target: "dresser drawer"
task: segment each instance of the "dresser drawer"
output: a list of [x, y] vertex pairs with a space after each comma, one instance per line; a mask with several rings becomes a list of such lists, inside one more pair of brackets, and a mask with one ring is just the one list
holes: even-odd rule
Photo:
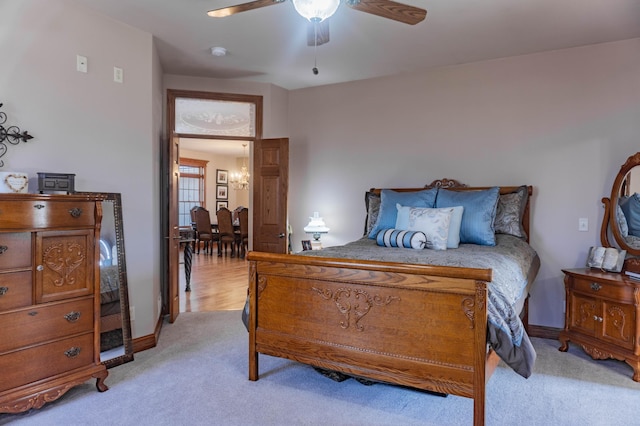
[[612, 299], [622, 303], [633, 303], [633, 294], [634, 288], [630, 286], [613, 284], [614, 283], [605, 283], [593, 280], [578, 278], [573, 278], [573, 289], [582, 293], [598, 297]]
[[32, 244], [31, 233], [27, 232], [23, 232], [19, 233], [0, 233], [0, 270], [23, 268], [27, 268], [31, 266], [32, 262]]
[[44, 200], [0, 201], [0, 221], [3, 229], [10, 229], [66, 227], [82, 227], [93, 226], [95, 223], [94, 211], [95, 203], [90, 201], [84, 201], [76, 200], [61, 202], [55, 202]]
[[0, 274], [0, 311], [4, 311], [31, 305], [33, 296], [32, 281], [32, 271], [23, 271], [21, 272], [4, 273]]
[[92, 332], [82, 335], [46, 344], [27, 348], [0, 356], [0, 372], [2, 372], [2, 380], [0, 380], [0, 392], [9, 389], [59, 374], [77, 368], [92, 364], [94, 363], [93, 344], [94, 336]]
[[94, 324], [93, 303], [93, 298], [87, 298], [80, 300], [44, 305], [36, 305], [15, 311], [0, 314], [0, 353], [18, 349], [24, 346], [37, 344], [45, 341], [63, 338], [67, 336], [92, 330]]

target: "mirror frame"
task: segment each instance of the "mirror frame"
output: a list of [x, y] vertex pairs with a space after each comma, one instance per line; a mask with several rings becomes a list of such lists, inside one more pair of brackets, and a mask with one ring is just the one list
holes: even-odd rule
[[[108, 369], [134, 360], [134, 353], [131, 328], [128, 287], [124, 238], [122, 214], [121, 193], [95, 192], [80, 192], [83, 194], [89, 194], [97, 196], [103, 199], [103, 202], [109, 202], [113, 203], [114, 211], [114, 219], [117, 254], [119, 286], [120, 305], [121, 311], [124, 354], [107, 360], [101, 361]], [[101, 235], [102, 233], [102, 223], [101, 225]]]
[[617, 226], [616, 213], [616, 208], [623, 182], [630, 171], [635, 167], [640, 165], [640, 151], [629, 157], [623, 165], [617, 175], [613, 184], [610, 198], [601, 198], [605, 208], [603, 223], [601, 229], [601, 242], [604, 247], [613, 247], [609, 239], [609, 230], [619, 248], [626, 250], [628, 254], [635, 256], [640, 256], [640, 249], [631, 247], [625, 240]]

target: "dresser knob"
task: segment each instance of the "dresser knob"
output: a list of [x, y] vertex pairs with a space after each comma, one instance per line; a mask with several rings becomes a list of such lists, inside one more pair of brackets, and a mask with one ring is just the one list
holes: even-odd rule
[[0, 287], [0, 296], [2, 296], [8, 292], [9, 289], [10, 288], [2, 286], [4, 287]]
[[2, 245], [1, 247], [0, 245], [0, 254], [2, 254], [8, 250], [8, 246], [6, 246]]
[[74, 358], [78, 356], [80, 354], [81, 350], [79, 347], [73, 347], [64, 352], [64, 354], [69, 358]]
[[593, 318], [596, 322], [603, 322], [603, 318], [596, 315], [594, 315]]
[[44, 269], [43, 265], [37, 265], [36, 270], [39, 271], [43, 271]]
[[601, 289], [601, 285], [595, 282], [592, 282], [590, 286], [593, 291], [599, 291]]
[[75, 322], [80, 318], [81, 314], [82, 313], [75, 311], [73, 311], [63, 316], [69, 322]]
[[73, 208], [69, 210], [69, 214], [70, 213], [72, 217], [76, 218], [80, 217], [82, 213], [82, 209], [78, 208]]

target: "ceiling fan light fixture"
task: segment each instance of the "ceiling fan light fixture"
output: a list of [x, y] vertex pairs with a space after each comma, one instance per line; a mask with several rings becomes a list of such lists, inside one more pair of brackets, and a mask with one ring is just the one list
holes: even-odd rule
[[340, 3], [340, 0], [292, 0], [292, 1], [297, 12], [306, 19], [312, 22], [320, 22], [332, 16], [336, 11]]
[[220, 57], [222, 56], [226, 56], [227, 52], [227, 49], [223, 47], [212, 47], [211, 50], [211, 54], [214, 56]]

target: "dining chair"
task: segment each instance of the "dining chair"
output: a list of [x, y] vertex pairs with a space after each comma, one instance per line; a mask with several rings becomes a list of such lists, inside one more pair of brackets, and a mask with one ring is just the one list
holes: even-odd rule
[[204, 253], [213, 254], [213, 243], [217, 238], [212, 229], [210, 215], [209, 211], [202, 207], [197, 207], [194, 212], [196, 228], [197, 250], [198, 255], [200, 251], [200, 242], [204, 242]]
[[249, 209], [243, 207], [238, 211], [239, 229], [239, 233], [237, 233], [238, 238], [237, 243], [240, 253], [240, 257], [244, 258], [246, 253], [248, 250], [248, 234], [249, 232], [248, 225]]
[[234, 229], [232, 221], [232, 213], [229, 209], [222, 207], [216, 213], [217, 217], [219, 237], [218, 246], [218, 256], [222, 256], [222, 249], [224, 245], [225, 254], [229, 244], [231, 248], [231, 257], [235, 257], [235, 250], [236, 238], [234, 234]]

